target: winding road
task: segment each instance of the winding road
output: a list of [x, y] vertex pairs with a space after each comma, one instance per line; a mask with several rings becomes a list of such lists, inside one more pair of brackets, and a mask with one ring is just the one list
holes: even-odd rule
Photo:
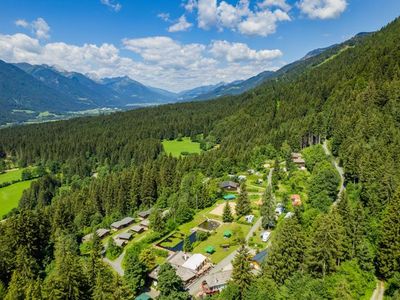
[[337, 200], [334, 204], [335, 206], [338, 200], [340, 200], [341, 196], [345, 189], [345, 184], [344, 186], [345, 180], [344, 175], [344, 171], [342, 167], [340, 167], [337, 161], [334, 157], [329, 149], [327, 144], [327, 140], [326, 139], [322, 145], [325, 153], [328, 157], [330, 157], [332, 162], [338, 173], [340, 177], [340, 186], [339, 191], [337, 196]]

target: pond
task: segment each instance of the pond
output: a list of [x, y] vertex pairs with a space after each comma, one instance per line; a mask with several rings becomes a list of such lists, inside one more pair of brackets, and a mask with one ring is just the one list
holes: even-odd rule
[[207, 220], [202, 223], [198, 225], [199, 228], [210, 231], [214, 230], [220, 226], [220, 223], [216, 221], [212, 220]]

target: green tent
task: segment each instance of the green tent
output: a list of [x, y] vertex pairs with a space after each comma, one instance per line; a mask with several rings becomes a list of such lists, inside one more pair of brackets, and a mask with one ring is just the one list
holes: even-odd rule
[[215, 248], [214, 247], [210, 245], [211, 246], [207, 246], [205, 249], [205, 252], [211, 254], [213, 254], [215, 252]]
[[225, 238], [226, 237], [228, 238], [232, 236], [232, 231], [230, 230], [225, 230], [223, 234]]
[[233, 194], [228, 194], [223, 196], [224, 200], [232, 200], [236, 199], [236, 196]]

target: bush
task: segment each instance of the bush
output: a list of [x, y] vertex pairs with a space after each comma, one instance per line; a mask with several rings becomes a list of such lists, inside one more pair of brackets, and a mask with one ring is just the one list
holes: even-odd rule
[[203, 241], [207, 240], [210, 234], [209, 232], [201, 231], [197, 231], [196, 234], [196, 240], [199, 241]]

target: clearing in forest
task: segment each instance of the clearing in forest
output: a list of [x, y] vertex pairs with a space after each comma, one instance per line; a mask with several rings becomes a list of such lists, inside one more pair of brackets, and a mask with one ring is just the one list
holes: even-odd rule
[[28, 181], [25, 181], [17, 183], [14, 184], [3, 188], [0, 188], [0, 220], [6, 214], [12, 210], [12, 209], [17, 207], [20, 199], [24, 190], [29, 188], [32, 181], [32, 180]]
[[197, 154], [199, 154], [201, 151], [200, 147], [200, 143], [194, 142], [191, 141], [190, 137], [186, 137], [179, 140], [178, 139], [172, 140], [165, 140], [162, 142], [164, 149], [164, 151], [168, 154], [170, 154], [175, 157], [178, 157], [182, 155]]
[[11, 182], [17, 180], [21, 180], [22, 170], [24, 169], [13, 169], [15, 170], [11, 170], [4, 173], [0, 174], [0, 184], [7, 182]]

